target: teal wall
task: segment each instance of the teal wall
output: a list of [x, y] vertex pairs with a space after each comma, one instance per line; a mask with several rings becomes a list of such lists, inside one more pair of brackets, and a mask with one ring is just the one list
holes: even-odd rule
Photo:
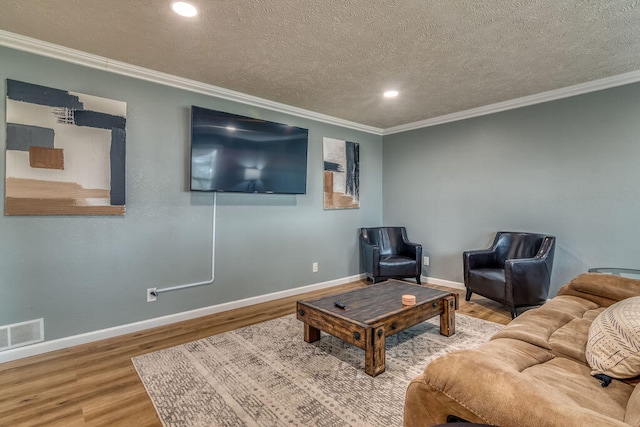
[[[0, 47], [0, 78], [3, 86], [8, 78], [127, 102], [127, 212], [125, 217], [0, 217], [0, 326], [43, 317], [47, 340], [68, 336], [222, 303], [351, 276], [359, 273], [357, 233], [360, 226], [382, 224], [382, 137], [143, 81]], [[191, 104], [309, 128], [308, 182], [306, 196], [218, 194], [215, 281], [212, 285], [163, 294], [156, 303], [146, 303], [146, 289], [204, 281], [210, 277], [212, 207], [213, 195], [188, 192], [189, 118]], [[323, 135], [360, 143], [361, 177], [361, 208], [356, 210], [323, 211], [322, 139]], [[0, 149], [6, 149], [6, 128], [0, 126]], [[312, 262], [319, 262], [319, 273], [311, 273]], [[5, 121], [5, 105], [0, 104], [0, 117]], [[5, 161], [1, 161], [0, 176], [4, 176]], [[4, 186], [0, 186], [0, 199], [4, 201]]]
[[463, 250], [489, 247], [497, 230], [518, 230], [550, 233], [558, 237], [552, 281], [553, 291], [576, 275], [596, 266], [640, 268], [640, 83], [532, 106], [384, 137], [383, 156], [384, 173], [383, 184], [383, 220], [386, 225], [405, 224], [411, 239], [421, 243], [432, 264], [422, 272], [432, 277], [459, 282], [463, 282], [462, 255]]
[[[640, 154], [640, 83], [557, 101], [384, 137], [378, 136], [109, 73], [0, 47], [0, 80], [8, 78], [120, 100], [127, 102], [127, 214], [123, 217], [0, 217], [0, 326], [43, 317], [48, 340], [355, 275], [360, 273], [357, 240], [359, 226], [406, 224], [411, 239], [421, 243], [432, 262], [423, 274], [440, 279], [462, 282], [462, 250], [488, 247], [496, 230], [523, 230], [553, 233], [558, 239], [553, 277], [553, 291], [569, 279], [593, 266], [639, 267], [640, 175], [637, 171]], [[212, 207], [213, 195], [188, 192], [189, 110], [192, 104], [304, 127], [310, 130], [307, 194], [299, 196], [218, 194], [215, 281], [212, 285], [160, 295], [157, 303], [145, 303], [145, 290], [208, 280], [210, 272]], [[360, 142], [361, 178], [361, 209], [324, 212], [322, 204], [322, 136]], [[0, 150], [6, 147], [5, 126], [0, 127]], [[311, 262], [319, 262], [319, 273], [311, 273]], [[0, 117], [5, 117], [5, 102], [0, 103]], [[0, 163], [0, 176], [4, 176], [4, 161]], [[0, 198], [4, 201], [4, 186], [0, 186]]]

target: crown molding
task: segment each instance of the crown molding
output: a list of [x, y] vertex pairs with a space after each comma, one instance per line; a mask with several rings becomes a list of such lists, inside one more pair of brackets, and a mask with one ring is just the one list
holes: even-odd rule
[[75, 64], [176, 88], [274, 111], [299, 117], [377, 135], [382, 135], [383, 129], [357, 123], [254, 96], [177, 76], [141, 67], [58, 45], [6, 31], [0, 29], [0, 45], [10, 48]]
[[567, 87], [436, 117], [384, 129], [353, 122], [235, 91], [110, 59], [6, 31], [0, 29], [0, 45], [14, 49], [71, 63], [193, 92], [312, 120], [381, 136], [394, 134], [467, 119], [566, 98], [628, 84], [640, 82], [640, 70], [617, 75]]
[[383, 130], [383, 135], [387, 135], [409, 131], [438, 125], [471, 118], [514, 109], [552, 101], [624, 85], [634, 83], [640, 82], [640, 70], [638, 70], [592, 81], [515, 99], [497, 103], [462, 111], [424, 120], [387, 128]]

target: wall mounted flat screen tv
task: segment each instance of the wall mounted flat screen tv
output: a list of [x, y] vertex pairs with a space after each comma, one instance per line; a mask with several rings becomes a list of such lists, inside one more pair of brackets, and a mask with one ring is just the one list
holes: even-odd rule
[[191, 123], [191, 180], [190, 187], [191, 191], [293, 194], [306, 194], [308, 130], [283, 124], [192, 106]]

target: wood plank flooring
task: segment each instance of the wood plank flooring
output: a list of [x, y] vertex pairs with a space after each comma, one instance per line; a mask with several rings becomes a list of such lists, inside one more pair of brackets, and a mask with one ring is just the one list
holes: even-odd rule
[[[363, 280], [348, 284], [242, 308], [57, 351], [6, 363], [0, 365], [0, 426], [161, 426], [153, 406], [131, 362], [132, 357], [185, 343], [238, 328], [294, 313], [296, 300], [313, 298], [367, 286]], [[504, 324], [510, 321], [509, 311], [499, 304], [475, 295], [470, 302], [464, 301], [464, 291], [438, 286], [432, 287], [460, 293], [460, 313]]]

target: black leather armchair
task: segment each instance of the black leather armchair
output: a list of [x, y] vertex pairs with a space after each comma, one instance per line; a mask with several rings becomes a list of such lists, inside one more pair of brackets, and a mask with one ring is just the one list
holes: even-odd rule
[[413, 277], [420, 284], [421, 271], [422, 245], [409, 242], [405, 227], [378, 227], [374, 228], [360, 228], [360, 238], [361, 260], [366, 276], [375, 283], [392, 278], [400, 278]]
[[476, 293], [509, 306], [513, 318], [517, 317], [517, 308], [539, 305], [544, 304], [548, 297], [555, 247], [555, 237], [542, 234], [515, 232], [498, 232], [491, 247], [485, 250], [467, 251], [463, 253], [464, 280], [466, 289], [466, 301], [470, 300], [472, 293]]

